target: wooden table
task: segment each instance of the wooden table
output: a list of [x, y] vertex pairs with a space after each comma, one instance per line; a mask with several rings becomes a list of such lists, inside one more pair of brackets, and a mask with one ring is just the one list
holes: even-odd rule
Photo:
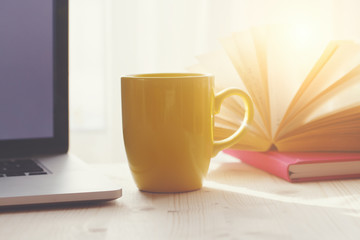
[[333, 181], [293, 184], [246, 165], [222, 153], [212, 161], [210, 170], [202, 190], [177, 194], [151, 194], [138, 191], [134, 184], [126, 163], [93, 164], [116, 182], [123, 186], [123, 197], [114, 201], [98, 204], [50, 206], [4, 209], [0, 211], [0, 239], [25, 239], [29, 240], [36, 239], [154, 239], [327, 239], [360, 239], [360, 180]]

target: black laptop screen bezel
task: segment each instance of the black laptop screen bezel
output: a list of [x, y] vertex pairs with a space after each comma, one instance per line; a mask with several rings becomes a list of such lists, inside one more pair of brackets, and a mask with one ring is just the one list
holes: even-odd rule
[[53, 0], [53, 70], [53, 93], [54, 98], [53, 115], [54, 136], [50, 138], [24, 139], [14, 140], [0, 140], [0, 158], [13, 157], [20, 157], [63, 153], [67, 152], [69, 143], [68, 102], [69, 97], [68, 94], [68, 0]]

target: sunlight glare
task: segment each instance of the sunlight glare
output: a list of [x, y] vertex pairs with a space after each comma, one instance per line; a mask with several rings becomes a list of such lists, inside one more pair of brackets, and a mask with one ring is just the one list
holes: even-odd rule
[[204, 186], [211, 189], [215, 189], [223, 191], [237, 193], [254, 197], [260, 198], [287, 203], [291, 203], [312, 206], [324, 207], [335, 208], [339, 208], [340, 205], [342, 209], [353, 209], [360, 210], [360, 205], [346, 206], [350, 202], [356, 202], [359, 196], [358, 194], [347, 196], [332, 197], [314, 198], [306, 198], [299, 196], [287, 196], [263, 191], [259, 191], [243, 187], [229, 185], [207, 180], [204, 182]]
[[310, 28], [312, 27], [306, 24], [298, 24], [293, 28], [292, 29], [292, 36], [294, 40], [297, 44], [299, 46], [307, 46], [315, 40], [314, 38], [316, 34], [315, 35], [314, 29]]

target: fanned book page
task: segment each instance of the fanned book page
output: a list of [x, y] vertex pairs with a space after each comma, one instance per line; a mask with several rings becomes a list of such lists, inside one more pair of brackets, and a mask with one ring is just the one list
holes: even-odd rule
[[[263, 26], [240, 32], [222, 40], [223, 51], [209, 53], [198, 57], [198, 64], [189, 69], [193, 71], [210, 72], [215, 75], [216, 87], [220, 89], [231, 86], [239, 87], [249, 94], [253, 101], [256, 110], [254, 120], [249, 126], [243, 140], [232, 148], [237, 149], [259, 151], [275, 150], [282, 151], [360, 151], [360, 45], [351, 41], [329, 41], [316, 35], [316, 33], [309, 33], [312, 38], [304, 38], [304, 29], [300, 29], [295, 26]], [[244, 113], [244, 107], [239, 99], [235, 98], [223, 102], [221, 113], [215, 116], [215, 127], [214, 134], [216, 139], [222, 139], [233, 133], [241, 123]]]

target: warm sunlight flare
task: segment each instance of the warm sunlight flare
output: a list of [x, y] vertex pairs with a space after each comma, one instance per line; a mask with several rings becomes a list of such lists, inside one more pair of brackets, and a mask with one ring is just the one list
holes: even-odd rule
[[302, 24], [298, 24], [300, 25], [296, 25], [292, 30], [292, 36], [299, 46], [300, 45], [308, 45], [312, 42], [314, 37], [315, 37], [314, 33], [314, 29], [313, 29], [308, 25]]
[[[332, 208], [339, 208], [340, 204], [349, 201], [353, 201], [359, 197], [359, 195], [342, 196], [334, 197], [311, 198], [307, 198], [296, 196], [288, 196], [281, 194], [263, 191], [258, 190], [249, 188], [244, 186], [237, 186], [226, 184], [221, 183], [214, 181], [206, 180], [204, 183], [204, 187], [212, 189], [215, 189], [227, 192], [233, 192], [233, 193], [245, 195], [263, 199], [277, 201], [285, 203], [292, 203], [304, 205], [313, 206]], [[355, 206], [347, 206], [343, 204], [343, 209], [351, 209]]]

